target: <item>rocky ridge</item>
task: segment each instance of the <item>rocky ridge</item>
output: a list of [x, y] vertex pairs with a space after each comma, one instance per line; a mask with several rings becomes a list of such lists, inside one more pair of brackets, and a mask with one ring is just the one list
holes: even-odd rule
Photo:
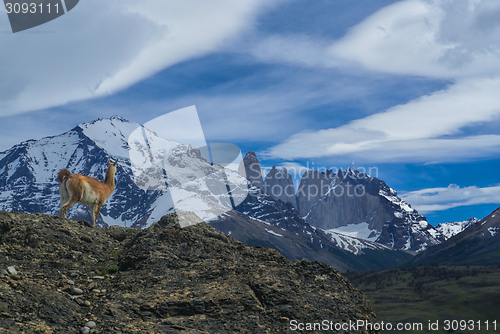
[[[293, 180], [285, 169], [279, 171], [274, 165], [263, 181], [260, 173], [247, 177], [253, 187], [259, 188], [273, 199], [289, 203], [295, 208], [303, 223], [331, 234], [331, 241], [340, 248], [357, 254], [367, 249], [381, 249], [385, 248], [404, 251], [414, 254], [446, 240], [443, 234], [430, 225], [422, 215], [398, 197], [396, 191], [388, 186], [381, 180], [352, 168], [345, 171], [341, 169], [337, 171], [329, 170], [308, 170], [303, 174], [295, 196], [287, 195], [293, 187]], [[260, 164], [254, 152], [248, 152], [242, 162], [240, 170], [261, 171]], [[263, 219], [246, 209], [239, 209], [247, 200], [236, 209], [254, 218]]]
[[500, 263], [500, 206], [483, 219], [475, 222], [461, 232], [455, 235], [438, 245], [430, 248], [404, 263], [402, 267], [410, 267], [422, 265], [469, 265], [498, 267]]
[[291, 203], [297, 209], [297, 203], [295, 195], [295, 190], [292, 177], [284, 167], [279, 172], [276, 166], [272, 166], [272, 167], [268, 174], [266, 175], [263, 186], [263, 190], [273, 198], [277, 200], [281, 200], [285, 203]]
[[341, 170], [336, 173], [330, 170], [325, 172], [311, 171], [303, 175], [297, 194], [297, 200], [299, 204], [299, 212], [310, 225], [326, 230], [340, 233], [344, 230], [355, 233], [350, 235], [379, 243], [391, 248], [407, 251], [418, 252], [443, 241], [444, 237], [427, 222], [426, 218], [398, 197], [396, 191], [385, 184], [382, 180], [372, 177], [353, 168], [349, 168], [346, 172]]
[[354, 288], [337, 270], [323, 263], [304, 261], [290, 261], [273, 249], [261, 247], [249, 247], [227, 236], [205, 223], [181, 229], [175, 214], [165, 216], [144, 230], [115, 226], [104, 228], [92, 228], [83, 223], [44, 214], [29, 214], [0, 211], [0, 331], [10, 333], [289, 333], [291, 319], [301, 322], [318, 322], [325, 319], [335, 322], [362, 320], [375, 321], [375, 316], [362, 292]]

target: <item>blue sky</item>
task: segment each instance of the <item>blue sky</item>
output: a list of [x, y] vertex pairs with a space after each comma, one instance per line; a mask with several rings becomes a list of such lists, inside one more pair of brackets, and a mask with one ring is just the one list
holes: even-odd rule
[[473, 216], [483, 218], [500, 204], [500, 181], [497, 175], [500, 163], [500, 22], [500, 4], [497, 0], [321, 1], [198, 0], [184, 1], [110, 1], [84, 0], [69, 13], [44, 25], [16, 34], [11, 34], [6, 13], [0, 15], [0, 152], [24, 140], [62, 133], [83, 122], [116, 115], [141, 123], [180, 108], [196, 105], [207, 141], [236, 143], [243, 151], [256, 150], [264, 167], [275, 165], [286, 166], [292, 171], [300, 166], [335, 168], [369, 168], [433, 223], [464, 220]]

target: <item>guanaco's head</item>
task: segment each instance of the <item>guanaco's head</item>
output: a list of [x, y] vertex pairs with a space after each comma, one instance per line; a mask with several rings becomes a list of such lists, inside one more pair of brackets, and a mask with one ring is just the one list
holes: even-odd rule
[[114, 163], [112, 162], [108, 159], [108, 170], [110, 170], [112, 174], [112, 175], [116, 175], [117, 171], [117, 167], [118, 157]]

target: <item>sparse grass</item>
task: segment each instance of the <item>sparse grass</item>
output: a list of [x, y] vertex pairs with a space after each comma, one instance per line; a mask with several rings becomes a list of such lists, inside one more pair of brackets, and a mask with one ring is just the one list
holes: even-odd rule
[[117, 272], [119, 268], [118, 267], [117, 265], [110, 265], [106, 267], [102, 267], [99, 271], [99, 272], [101, 275], [105, 275]]
[[[422, 267], [405, 270], [390, 270], [368, 273], [346, 273], [352, 284], [363, 291], [370, 300], [378, 321], [390, 322], [394, 324], [399, 323], [419, 322], [423, 324], [424, 331], [405, 331], [405, 333], [450, 333], [443, 330], [443, 320], [457, 320], [492, 321], [497, 320], [498, 330], [500, 329], [500, 317], [498, 311], [498, 301], [500, 297], [500, 269], [493, 269], [481, 267], [441, 266], [439, 267]], [[434, 323], [437, 319], [440, 323], [440, 331], [427, 331], [429, 320]], [[387, 331], [388, 334], [396, 331]]]
[[118, 250], [110, 249], [109, 252], [113, 260], [118, 261], [121, 254], [121, 250]]

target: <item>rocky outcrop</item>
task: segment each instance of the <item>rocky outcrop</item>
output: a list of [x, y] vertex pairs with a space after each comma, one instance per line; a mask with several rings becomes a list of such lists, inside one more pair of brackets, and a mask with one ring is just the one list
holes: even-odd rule
[[350, 168], [345, 172], [341, 170], [336, 174], [329, 171], [325, 173], [310, 172], [302, 178], [299, 192], [303, 189], [305, 195], [297, 194], [301, 214], [310, 225], [327, 230], [353, 225], [359, 225], [351, 229], [361, 229], [362, 224], [366, 225], [364, 234], [366, 239], [397, 249], [409, 251], [421, 251], [433, 245], [439, 244], [441, 240], [441, 234], [437, 231], [414, 209], [398, 197], [396, 192], [379, 179]]
[[[85, 224], [44, 214], [0, 213], [0, 332], [11, 333], [135, 333], [289, 333], [292, 319], [302, 323], [316, 323], [326, 319], [334, 323], [360, 320], [375, 321], [370, 305], [361, 291], [356, 289], [336, 270], [328, 265], [316, 262], [288, 260], [275, 250], [261, 247], [249, 247], [203, 223], [181, 229], [175, 215], [165, 216], [145, 230], [121, 227], [91, 228]], [[373, 333], [360, 330], [348, 330], [344, 333]]]
[[311, 170], [304, 173], [302, 177], [296, 194], [297, 204], [297, 209], [302, 216], [306, 216], [309, 212], [314, 204], [328, 192], [331, 181], [330, 177], [335, 177], [335, 175], [330, 169], [326, 172], [320, 172], [316, 170]]
[[263, 179], [259, 161], [255, 153], [256, 152], [248, 151], [245, 156], [241, 162], [239, 166], [239, 173], [244, 176], [250, 181], [252, 185], [262, 189]]
[[266, 176], [264, 182], [263, 188], [264, 192], [268, 194], [273, 198], [277, 200], [281, 200], [286, 203], [291, 203], [297, 209], [297, 204], [295, 196], [295, 190], [292, 177], [284, 167], [280, 171], [273, 165], [270, 171]]

